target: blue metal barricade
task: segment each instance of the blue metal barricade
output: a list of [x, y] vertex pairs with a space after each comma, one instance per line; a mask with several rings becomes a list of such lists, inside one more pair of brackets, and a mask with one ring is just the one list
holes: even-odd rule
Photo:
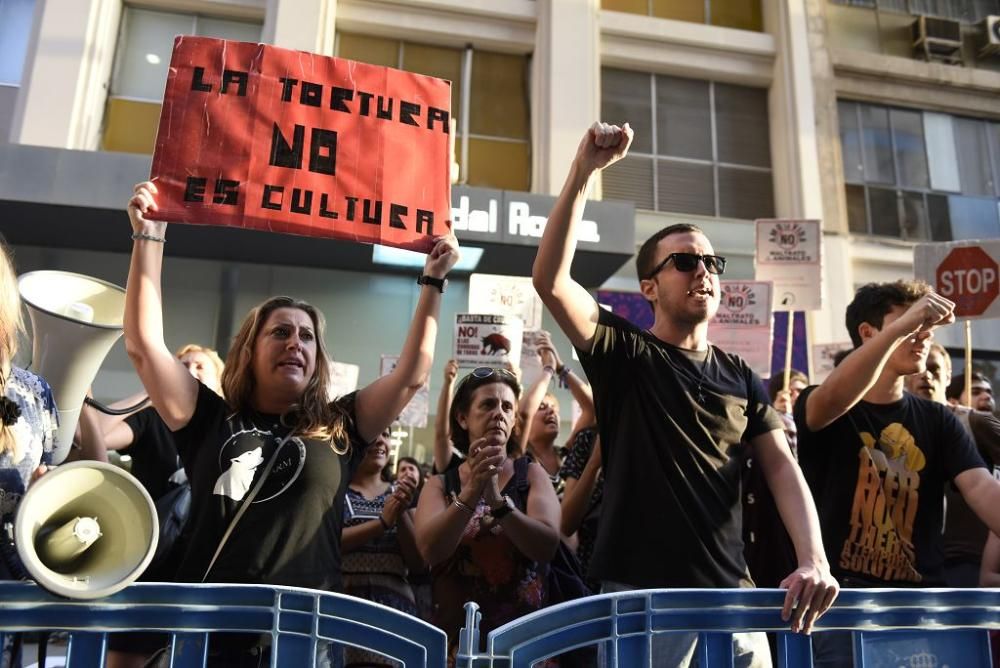
[[[478, 652], [478, 616], [474, 602], [467, 605], [467, 622], [460, 644], [458, 665], [467, 668], [521, 668], [576, 648], [599, 645], [608, 667], [627, 668], [658, 665], [652, 651], [654, 637], [665, 633], [698, 633], [697, 654], [701, 668], [733, 666], [732, 636], [733, 632], [776, 631], [779, 666], [798, 667], [812, 666], [811, 637], [791, 633], [779, 616], [785, 593], [779, 590], [649, 590], [601, 595], [557, 605], [512, 621], [487, 635], [485, 652]], [[840, 630], [852, 632], [856, 666], [945, 666], [969, 668], [990, 667], [988, 628], [1000, 628], [1000, 590], [932, 590], [873, 589], [842, 591], [834, 607], [819, 621], [814, 634]]]
[[363, 648], [382, 654], [408, 667], [445, 666], [448, 640], [442, 631], [418, 619], [388, 607], [347, 596], [299, 588], [247, 585], [176, 585], [137, 583], [110, 597], [94, 601], [78, 601], [59, 598], [30, 583], [0, 581], [0, 640], [4, 634], [49, 631], [68, 631], [66, 668], [102, 666], [106, 655], [108, 633], [162, 630], [172, 635], [172, 666], [206, 666], [209, 634], [226, 633], [260, 634], [270, 639], [272, 666], [314, 666], [315, 657], [330, 643]]
[[[30, 583], [0, 582], [0, 634], [68, 631], [66, 668], [101, 666], [105, 659], [109, 634], [158, 630], [170, 634], [172, 665], [188, 667], [212, 665], [207, 653], [210, 634], [235, 633], [261, 634], [271, 640], [271, 666], [313, 666], [318, 648], [333, 643], [371, 650], [408, 666], [446, 667], [447, 640], [443, 632], [399, 611], [352, 597], [296, 588], [246, 585], [197, 585], [135, 584], [108, 598], [95, 601], [77, 601], [58, 598]], [[769, 630], [777, 633], [778, 666], [812, 666], [811, 637], [789, 633], [779, 614], [785, 593], [778, 590], [649, 590], [600, 595], [554, 606], [516, 620], [490, 633], [481, 652], [476, 604], [469, 603], [458, 655], [458, 667], [525, 667], [575, 648], [600, 646], [607, 666], [626, 668], [657, 665], [653, 649], [654, 639], [668, 633], [695, 633], [699, 638], [697, 653], [701, 668], [733, 665], [732, 633]], [[973, 668], [990, 666], [988, 629], [1000, 627], [1000, 590], [871, 590], [844, 590], [833, 608], [820, 621], [814, 633], [851, 632], [857, 666], [925, 666]]]

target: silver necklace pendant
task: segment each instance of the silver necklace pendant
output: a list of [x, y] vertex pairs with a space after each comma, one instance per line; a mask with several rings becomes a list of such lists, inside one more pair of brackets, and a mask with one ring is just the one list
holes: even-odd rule
[[706, 376], [706, 372], [712, 353], [710, 346], [704, 360], [701, 366], [701, 370], [696, 388], [697, 400], [698, 404], [704, 404], [705, 400], [705, 395], [702, 388]]

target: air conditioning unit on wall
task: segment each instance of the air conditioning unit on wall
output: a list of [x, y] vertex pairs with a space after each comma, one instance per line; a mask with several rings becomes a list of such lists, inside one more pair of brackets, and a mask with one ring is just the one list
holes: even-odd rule
[[914, 55], [919, 56], [926, 60], [959, 64], [963, 63], [961, 24], [957, 21], [927, 16], [919, 16], [911, 25]]
[[1000, 16], [989, 16], [982, 21], [982, 45], [979, 54], [981, 58], [989, 55], [1000, 56]]

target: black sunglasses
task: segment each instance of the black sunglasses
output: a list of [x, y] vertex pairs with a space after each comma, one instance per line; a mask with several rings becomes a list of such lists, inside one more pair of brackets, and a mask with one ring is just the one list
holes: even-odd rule
[[663, 269], [669, 261], [673, 260], [677, 270], [685, 273], [693, 271], [697, 268], [699, 262], [703, 262], [707, 271], [713, 274], [720, 275], [724, 273], [726, 265], [726, 257], [715, 255], [704, 255], [682, 252], [670, 253], [659, 265], [658, 265], [649, 273], [646, 279], [651, 279]]

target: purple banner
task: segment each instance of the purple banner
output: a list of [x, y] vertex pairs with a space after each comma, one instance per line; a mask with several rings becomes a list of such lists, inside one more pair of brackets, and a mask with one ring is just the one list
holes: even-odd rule
[[[774, 321], [772, 347], [772, 375], [782, 374], [784, 370], [788, 325], [788, 312], [776, 311], [773, 315]], [[793, 312], [795, 317], [793, 333], [792, 368], [809, 375], [808, 361], [806, 321], [804, 311]]]
[[654, 321], [653, 312], [649, 302], [639, 292], [628, 292], [604, 290], [597, 290], [597, 300], [601, 305], [611, 307], [612, 312], [624, 318], [641, 329], [647, 329], [651, 327]]

